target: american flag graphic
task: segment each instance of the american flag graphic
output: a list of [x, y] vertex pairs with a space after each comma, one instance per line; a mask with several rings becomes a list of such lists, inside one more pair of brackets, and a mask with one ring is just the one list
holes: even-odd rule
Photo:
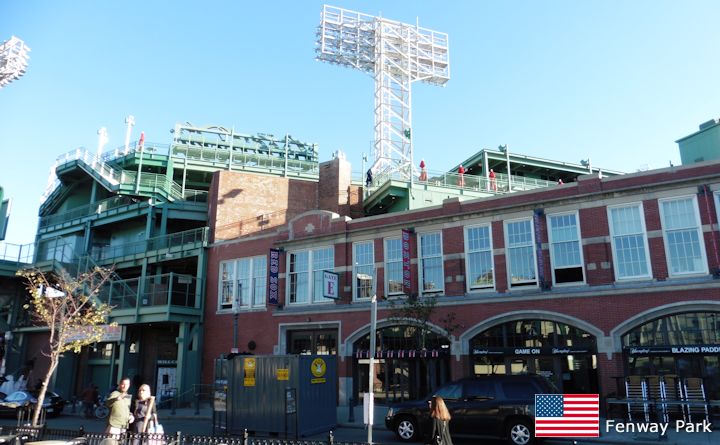
[[599, 437], [599, 394], [535, 394], [535, 437]]

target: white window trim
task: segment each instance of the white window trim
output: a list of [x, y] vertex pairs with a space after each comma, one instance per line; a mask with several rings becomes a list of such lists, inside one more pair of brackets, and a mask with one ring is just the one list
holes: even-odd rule
[[531, 215], [530, 217], [518, 218], [503, 221], [503, 225], [505, 248], [506, 272], [507, 290], [513, 290], [512, 282], [511, 265], [509, 252], [510, 248], [509, 243], [509, 238], [508, 225], [514, 223], [524, 221], [530, 221], [531, 243], [531, 249], [533, 261], [535, 280], [535, 287], [524, 283], [532, 283], [532, 281], [528, 281], [516, 284], [515, 289], [526, 288], [540, 288], [540, 283], [536, 248], [535, 233], [535, 226], [534, 219]]
[[[667, 269], [669, 277], [682, 277], [704, 275], [708, 275], [708, 263], [702, 226], [702, 222], [699, 210], [698, 200], [696, 195], [685, 195], [675, 197], [658, 199], [658, 210], [660, 214], [661, 226], [664, 245]], [[696, 230], [698, 234], [703, 270], [697, 271], [672, 274], [671, 260], [669, 250], [669, 244], [665, 227], [666, 226], [662, 203], [670, 201], [684, 200], [691, 199], [693, 204], [697, 225]]]
[[218, 273], [218, 285], [217, 312], [233, 312], [234, 306], [237, 299], [237, 295], [233, 295], [232, 302], [232, 306], [228, 308], [223, 306], [223, 282], [226, 280], [223, 280], [223, 265], [228, 264], [232, 264], [232, 270], [233, 294], [237, 293], [236, 292], [235, 284], [236, 278], [236, 261], [237, 260], [233, 259], [226, 260], [220, 261]]
[[359, 298], [358, 295], [357, 283], [356, 256], [356, 247], [359, 245], [370, 244], [372, 251], [372, 261], [371, 265], [373, 270], [372, 275], [372, 285], [373, 293], [375, 293], [377, 286], [377, 271], [375, 265], [375, 257], [374, 240], [365, 240], [361, 241], [353, 242], [352, 249], [352, 293], [354, 301], [370, 301], [370, 298]]
[[[324, 304], [333, 304], [335, 300], [328, 298], [324, 299], [328, 301], [321, 300], [315, 301], [314, 298], [314, 278], [313, 273], [315, 270], [313, 266], [313, 251], [328, 249], [333, 249], [333, 267], [330, 269], [323, 269], [335, 272], [335, 264], [334, 245], [328, 245], [318, 246], [311, 248], [288, 251], [286, 257], [286, 293], [286, 306], [304, 306]], [[291, 255], [302, 253], [307, 251], [308, 255], [308, 302], [290, 302], [291, 272], [290, 268], [291, 266]]]
[[[553, 286], [572, 286], [583, 285], [587, 283], [587, 273], [585, 268], [583, 247], [579, 213], [578, 211], [571, 211], [567, 212], [560, 212], [548, 214], [546, 215], [546, 219], [550, 256], [550, 264]], [[566, 215], [575, 215], [577, 234], [577, 241], [579, 246], [580, 260], [580, 267], [582, 268], [583, 276], [583, 280], [574, 282], [562, 283], [557, 284], [555, 281], [555, 259], [551, 226], [551, 217], [559, 216], [563, 216]]]
[[[651, 261], [645, 218], [644, 207], [642, 202], [634, 202], [630, 203], [607, 206], [606, 210], [610, 237], [611, 250], [613, 257], [613, 269], [616, 282], [617, 281], [634, 281], [651, 279], [653, 276], [652, 265]], [[614, 226], [612, 222], [611, 211], [613, 209], [626, 207], [639, 207], [640, 220], [643, 233], [643, 239], [646, 256], [646, 261], [648, 273], [645, 275], [626, 277], [618, 277], [617, 254], [614, 241]]]
[[[493, 248], [493, 238], [492, 225], [489, 221], [488, 223], [469, 225], [471, 226], [465, 226], [464, 231], [464, 242], [466, 281], [466, 286], [467, 292], [488, 292], [495, 291], [497, 282], [494, 253]], [[468, 231], [475, 228], [481, 228], [487, 226], [489, 234], [490, 247], [489, 247], [491, 258], [493, 276], [492, 285], [473, 288], [471, 282], [469, 259], [471, 253], [469, 247], [469, 240]]]
[[[268, 277], [267, 264], [267, 258], [261, 255], [256, 256], [224, 260], [220, 262], [218, 290], [218, 312], [239, 312], [265, 308], [267, 300], [267, 281]], [[250, 261], [250, 272], [249, 279], [253, 284], [255, 268], [255, 260], [260, 258], [265, 259], [265, 295], [261, 304], [254, 304], [255, 297], [254, 293], [255, 289], [253, 285], [251, 288], [251, 293], [249, 297], [249, 304], [245, 305], [237, 305], [239, 298], [237, 283], [240, 277], [238, 275], [238, 265], [239, 261], [246, 260]], [[228, 308], [223, 308], [222, 298], [223, 282], [222, 274], [224, 264], [231, 264], [233, 275], [232, 283], [233, 293], [232, 307]]]
[[[443, 247], [443, 235], [441, 230], [436, 231], [420, 232], [417, 233], [418, 263], [418, 283], [419, 295], [423, 296], [424, 294], [433, 295], [443, 294], [445, 290], [445, 276], [444, 267], [445, 265]], [[424, 257], [423, 257], [421, 237], [427, 235], [433, 235], [435, 234], [439, 234], [439, 241], [441, 265], [441, 271], [442, 275], [441, 286], [429, 291], [424, 291], [423, 262]]]
[[384, 277], [383, 282], [385, 293], [385, 298], [393, 298], [405, 296], [403, 291], [397, 292], [389, 292], [389, 272], [388, 254], [387, 241], [399, 241], [401, 245], [401, 256], [399, 261], [401, 268], [401, 274], [400, 279], [402, 284], [402, 237], [389, 237], [383, 239], [383, 251], [384, 259], [383, 257]]

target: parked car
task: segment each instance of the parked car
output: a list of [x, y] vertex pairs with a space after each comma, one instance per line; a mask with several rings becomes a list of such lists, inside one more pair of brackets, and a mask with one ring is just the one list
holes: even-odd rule
[[511, 445], [531, 445], [534, 441], [534, 395], [559, 392], [550, 381], [540, 375], [490, 375], [462, 379], [447, 384], [439, 388], [423, 400], [395, 404], [389, 408], [385, 421], [386, 427], [395, 433], [400, 440], [408, 442], [428, 439], [432, 428], [428, 402], [434, 394], [443, 397], [451, 414], [450, 430], [452, 437], [469, 436], [507, 439]]
[[[12, 393], [4, 397], [0, 401], [0, 416], [7, 416], [16, 417], [19, 411], [32, 409], [36, 404], [39, 391], [34, 391], [20, 390]], [[43, 405], [48, 416], [59, 416], [63, 410], [66, 402], [63, 398], [53, 391], [47, 391], [44, 400]]]

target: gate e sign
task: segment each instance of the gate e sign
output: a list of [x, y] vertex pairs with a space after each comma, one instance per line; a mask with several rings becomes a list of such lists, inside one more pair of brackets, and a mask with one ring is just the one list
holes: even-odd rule
[[326, 298], [339, 299], [339, 275], [340, 274], [328, 271], [323, 271], [323, 296]]

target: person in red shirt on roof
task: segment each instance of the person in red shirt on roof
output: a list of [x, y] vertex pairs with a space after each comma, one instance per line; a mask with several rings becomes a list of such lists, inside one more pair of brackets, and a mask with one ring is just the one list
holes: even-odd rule
[[489, 177], [490, 185], [491, 190], [496, 191], [497, 191], [497, 187], [495, 171], [494, 173], [493, 169], [490, 169], [488, 176]]
[[420, 169], [421, 169], [419, 177], [419, 181], [424, 182], [428, 181], [427, 180], [427, 173], [425, 164], [424, 160], [421, 160], [420, 165]]
[[462, 164], [460, 164], [458, 170], [458, 186], [460, 187], [464, 187], [465, 185], [464, 177], [465, 169]]

